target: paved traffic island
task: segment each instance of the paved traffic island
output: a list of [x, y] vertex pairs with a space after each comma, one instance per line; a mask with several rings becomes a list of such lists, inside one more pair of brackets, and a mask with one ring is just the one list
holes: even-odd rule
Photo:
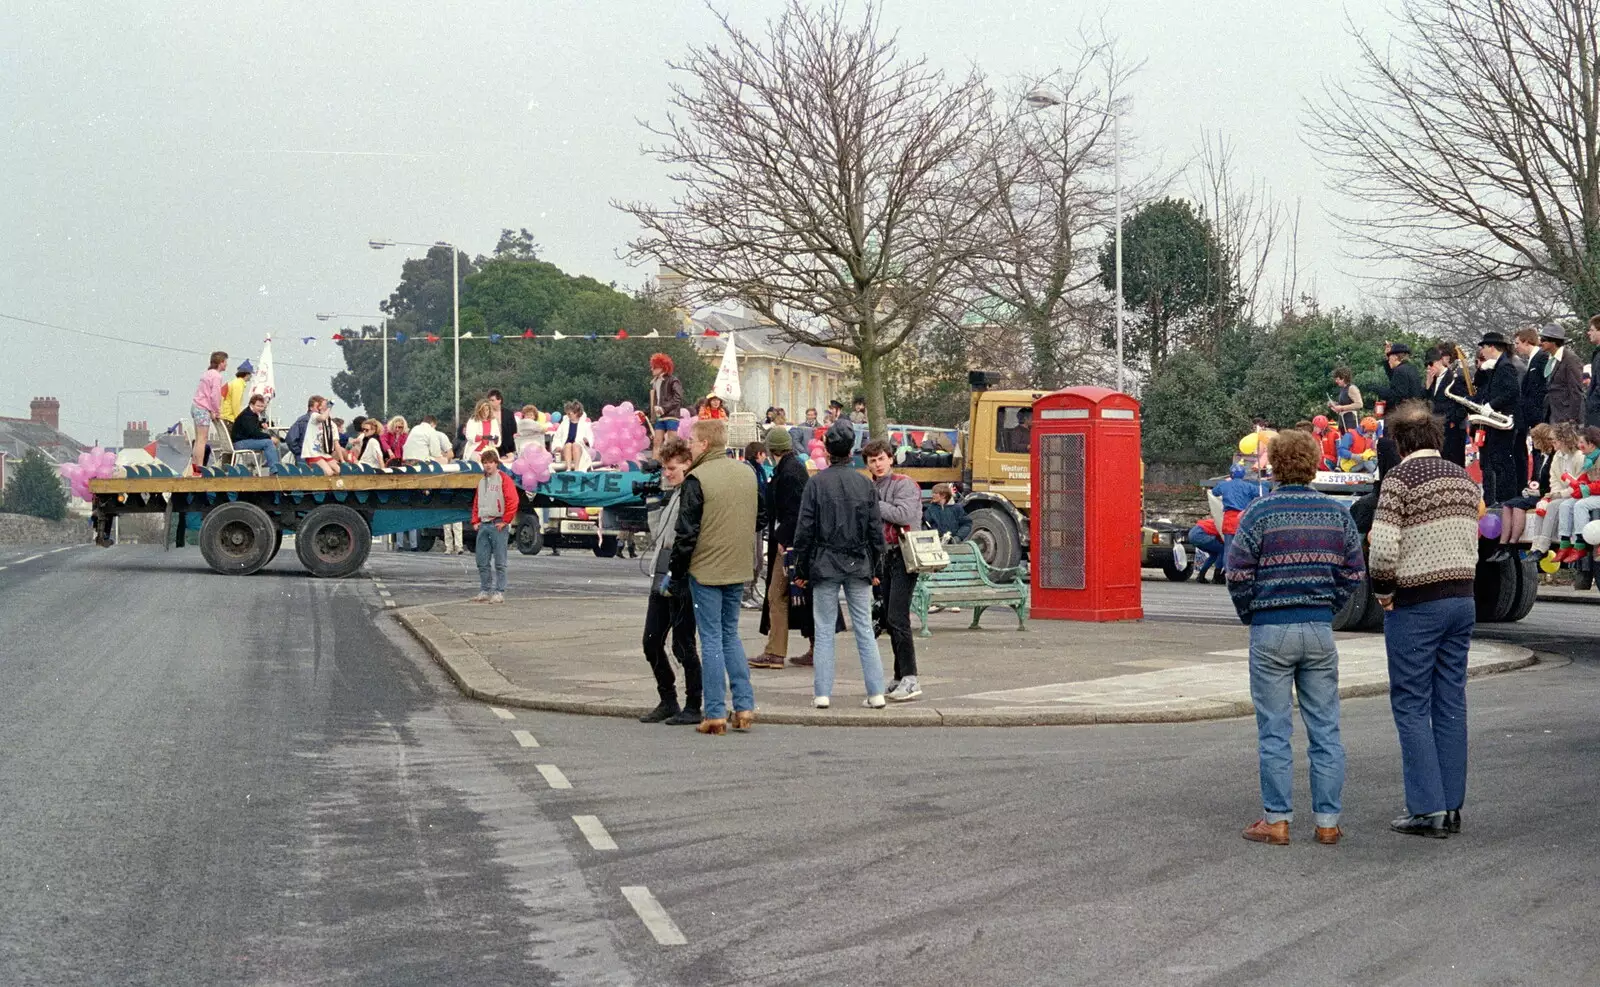
[[[841, 632], [833, 709], [813, 710], [811, 668], [751, 669], [760, 724], [927, 726], [1000, 726], [1180, 722], [1250, 715], [1247, 628], [1216, 624], [1149, 621], [1102, 624], [1032, 621], [1020, 632], [1008, 611], [986, 612], [983, 630], [967, 630], [970, 613], [938, 614], [929, 619], [934, 636], [916, 640], [922, 698], [880, 711], [863, 709], [860, 668], [850, 634]], [[398, 610], [397, 615], [448, 672], [467, 696], [502, 705], [580, 714], [639, 717], [656, 705], [655, 685], [640, 648], [645, 600], [549, 596], [490, 605], [453, 602]], [[1385, 695], [1388, 687], [1385, 652], [1380, 634], [1339, 634], [1341, 696]], [[1469, 656], [1469, 676], [1521, 669], [1537, 661], [1531, 650], [1498, 642], [1476, 641]], [[758, 612], [745, 612], [742, 626], [745, 650], [751, 657], [762, 651]], [[887, 671], [893, 667], [887, 636], [879, 639]], [[795, 633], [792, 654], [802, 653], [807, 642]]]

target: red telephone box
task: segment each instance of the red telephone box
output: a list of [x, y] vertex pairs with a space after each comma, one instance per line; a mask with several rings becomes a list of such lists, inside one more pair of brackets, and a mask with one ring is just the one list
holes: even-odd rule
[[1049, 394], [1035, 401], [1031, 425], [1031, 616], [1037, 619], [1105, 621], [1142, 618], [1141, 556], [1141, 465], [1139, 403], [1131, 397], [1102, 387], [1073, 387]]

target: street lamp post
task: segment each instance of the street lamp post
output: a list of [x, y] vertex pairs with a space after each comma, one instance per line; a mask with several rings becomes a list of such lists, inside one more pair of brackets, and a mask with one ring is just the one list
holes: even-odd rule
[[[124, 425], [120, 409], [120, 402], [123, 395], [150, 395], [166, 397], [171, 393], [168, 389], [135, 389], [118, 391], [115, 398], [116, 424], [113, 435], [114, 439], [120, 440]], [[120, 441], [115, 442], [120, 446]]]
[[321, 321], [328, 321], [334, 318], [346, 318], [375, 319], [380, 321], [382, 344], [382, 417], [386, 422], [389, 417], [389, 364], [387, 347], [388, 339], [387, 329], [388, 315], [366, 315], [346, 313], [317, 313], [316, 318]]
[[1121, 110], [1109, 104], [1104, 107], [1067, 101], [1043, 88], [1038, 88], [1028, 94], [1023, 100], [1036, 110], [1059, 106], [1065, 111], [1069, 106], [1100, 112], [1110, 117], [1112, 127], [1115, 209], [1115, 257], [1116, 389], [1124, 392], [1124, 312], [1123, 289], [1123, 248], [1122, 243], [1123, 221], [1120, 126]]
[[461, 426], [460, 411], [460, 323], [459, 290], [460, 271], [459, 266], [459, 249], [452, 243], [440, 240], [432, 243], [371, 239], [368, 244], [371, 249], [378, 250], [391, 246], [400, 245], [431, 247], [437, 246], [449, 248], [452, 253], [452, 284], [454, 343], [454, 422], [458, 432]]

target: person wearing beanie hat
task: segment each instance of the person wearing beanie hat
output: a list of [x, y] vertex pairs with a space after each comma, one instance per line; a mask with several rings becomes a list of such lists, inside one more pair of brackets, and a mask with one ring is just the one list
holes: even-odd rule
[[254, 372], [252, 364], [246, 359], [238, 365], [235, 377], [227, 382], [223, 387], [220, 409], [220, 417], [231, 432], [232, 426], [242, 410], [246, 407], [245, 397], [249, 381]]
[[801, 503], [810, 477], [807, 469], [794, 454], [792, 438], [786, 429], [775, 425], [766, 432], [766, 448], [773, 462], [773, 474], [767, 485], [766, 528], [766, 555], [768, 582], [759, 630], [768, 636], [763, 651], [749, 662], [755, 668], [782, 668], [787, 660], [798, 666], [812, 666], [813, 654], [809, 649], [804, 656], [790, 659], [788, 655], [788, 641], [791, 630], [798, 630], [809, 639], [812, 635], [810, 606], [795, 604], [790, 597], [790, 585], [794, 567], [793, 550]]

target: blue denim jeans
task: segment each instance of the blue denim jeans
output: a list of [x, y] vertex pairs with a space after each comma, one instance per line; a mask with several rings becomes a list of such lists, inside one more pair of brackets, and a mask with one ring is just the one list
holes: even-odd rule
[[841, 589], [845, 598], [862, 670], [866, 692], [869, 697], [883, 695], [885, 687], [881, 658], [874, 633], [871, 611], [872, 603], [872, 585], [868, 579], [853, 579], [842, 582], [817, 582], [812, 585], [812, 613], [816, 615], [814, 626], [814, 696], [831, 697], [835, 676], [835, 622]]
[[503, 594], [507, 586], [507, 559], [510, 527], [502, 528], [490, 522], [478, 527], [475, 552], [480, 581], [480, 591], [484, 593], [497, 592]]
[[689, 581], [701, 646], [703, 716], [707, 719], [725, 719], [727, 715], [727, 695], [731, 688], [734, 710], [754, 711], [755, 705], [747, 660], [739, 635], [740, 606], [743, 583], [720, 586], [705, 586], [691, 577]]
[[1191, 528], [1188, 534], [1188, 542], [1193, 550], [1206, 552], [1207, 558], [1205, 562], [1197, 571], [1201, 575], [1214, 566], [1220, 570], [1223, 568], [1223, 559], [1224, 546], [1221, 538], [1207, 533], [1197, 525]]
[[248, 439], [233, 441], [235, 450], [262, 452], [266, 464], [272, 471], [276, 472], [280, 464], [280, 455], [274, 442], [270, 439]]
[[1464, 801], [1467, 763], [1466, 676], [1468, 653], [1475, 622], [1475, 599], [1456, 597], [1395, 608], [1385, 616], [1384, 631], [1387, 649], [1391, 705], [1401, 748], [1407, 811], [1415, 815], [1460, 809]]
[[1293, 720], [1291, 688], [1297, 693], [1308, 740], [1312, 805], [1318, 827], [1332, 827], [1338, 825], [1345, 772], [1345, 754], [1339, 732], [1338, 656], [1330, 623], [1319, 623], [1253, 624], [1250, 629], [1250, 681], [1258, 728], [1259, 774], [1264, 816], [1269, 823], [1292, 819], [1292, 751], [1290, 742]]

